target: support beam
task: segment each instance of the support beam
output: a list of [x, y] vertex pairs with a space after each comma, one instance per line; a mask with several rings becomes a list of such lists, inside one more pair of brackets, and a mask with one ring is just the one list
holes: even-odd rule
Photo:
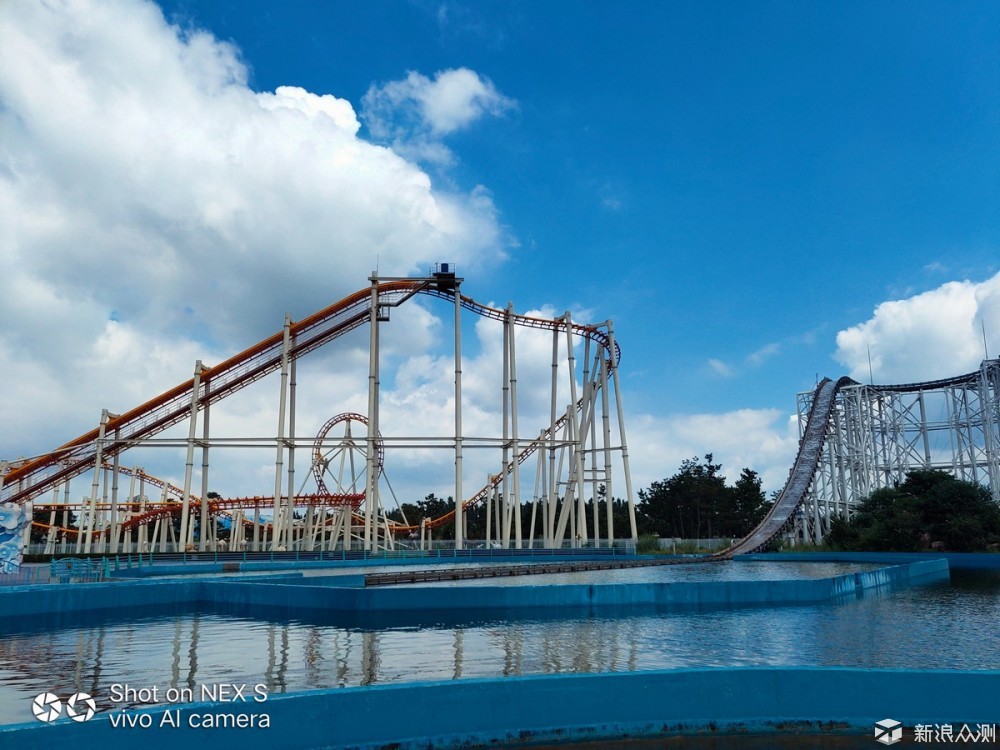
[[203, 365], [201, 360], [197, 360], [194, 369], [194, 380], [191, 398], [187, 452], [183, 493], [180, 530], [176, 551], [181, 552], [185, 550], [189, 535], [191, 490], [193, 475], [195, 440], [197, 429], [197, 420], [200, 390], [200, 381]]

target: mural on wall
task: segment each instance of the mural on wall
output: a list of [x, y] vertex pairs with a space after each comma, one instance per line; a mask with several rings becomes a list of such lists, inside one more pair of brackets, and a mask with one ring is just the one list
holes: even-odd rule
[[12, 503], [0, 504], [0, 573], [12, 573], [19, 569], [23, 559], [24, 539], [31, 522], [32, 516], [30, 504], [20, 505]]

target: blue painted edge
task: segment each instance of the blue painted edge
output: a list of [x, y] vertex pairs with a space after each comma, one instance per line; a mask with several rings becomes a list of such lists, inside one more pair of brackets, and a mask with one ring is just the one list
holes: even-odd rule
[[[702, 734], [873, 734], [875, 722], [888, 718], [901, 722], [912, 741], [914, 725], [953, 724], [957, 733], [962, 725], [996, 724], [1000, 713], [1000, 671], [885, 670], [805, 667], [749, 667], [471, 679], [301, 692], [270, 696], [261, 703], [194, 703], [129, 712], [151, 716], [152, 728], [112, 728], [109, 717], [119, 712], [101, 713], [87, 723], [75, 723], [64, 717], [49, 725], [34, 722], [0, 727], [0, 747], [141, 747], [146, 750], [206, 744], [216, 749], [283, 748], [301, 750], [325, 748], [366, 750], [391, 746], [402, 750], [496, 744], [589, 741], [626, 737], [661, 738]], [[203, 724], [205, 716], [237, 717], [267, 715], [268, 728], [192, 728], [191, 721]], [[164, 714], [177, 711], [178, 726], [162, 725]]]
[[261, 608], [262, 612], [313, 610], [349, 615], [377, 613], [400, 617], [445, 611], [467, 615], [509, 616], [528, 610], [569, 617], [600, 610], [623, 613], [760, 606], [779, 606], [832, 601], [859, 596], [870, 589], [906, 586], [948, 579], [948, 561], [940, 559], [915, 561], [874, 570], [819, 579], [641, 583], [498, 586], [410, 586], [365, 588], [363, 576], [344, 575], [306, 578], [291, 576], [245, 580], [239, 577], [165, 579], [21, 587], [0, 590], [0, 618], [18, 618], [49, 614], [68, 616], [75, 612], [113, 610], [125, 607], [219, 605]]
[[1000, 569], [1000, 553], [920, 552], [916, 553], [894, 552], [806, 552], [802, 553], [783, 552], [779, 553], [761, 553], [735, 556], [735, 561], [801, 562], [843, 562], [848, 563], [905, 564], [918, 561], [938, 559], [946, 559], [951, 569], [978, 570]]

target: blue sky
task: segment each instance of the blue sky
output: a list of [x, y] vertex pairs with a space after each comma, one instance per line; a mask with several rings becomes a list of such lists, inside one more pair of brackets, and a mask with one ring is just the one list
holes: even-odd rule
[[[794, 397], [822, 375], [867, 377], [869, 351], [878, 382], [908, 382], [956, 374], [979, 366], [984, 325], [995, 357], [1000, 342], [1000, 5], [984, 2], [711, 2], [207, 2], [113, 3], [96, 12], [86, 0], [74, 0], [45, 12], [5, 7], [7, 59], [0, 58], [0, 179], [9, 213], [0, 244], [20, 292], [8, 301], [0, 344], [5, 383], [3, 457], [51, 448], [89, 427], [102, 406], [130, 407], [189, 374], [192, 360], [233, 352], [278, 329], [284, 309], [300, 317], [364, 285], [378, 253], [382, 269], [403, 274], [438, 260], [458, 260], [468, 296], [520, 310], [582, 311], [596, 320], [613, 319], [624, 354], [625, 395], [639, 448], [640, 483], [672, 474], [683, 457], [714, 451], [732, 473], [749, 464], [777, 487], [794, 457]], [[314, 174], [316, 152], [344, 137], [353, 184]], [[407, 322], [400, 341], [435, 330], [431, 307]], [[426, 218], [427, 200], [447, 208], [429, 223], [393, 224], [407, 210]], [[273, 124], [243, 109], [252, 94], [263, 113], [283, 113]], [[127, 387], [108, 390], [109, 368], [129, 374]], [[325, 106], [339, 118], [336, 132], [312, 116]], [[399, 356], [432, 356], [433, 346], [416, 353], [400, 344]], [[309, 124], [283, 114], [302, 110]]]
[[[470, 279], [469, 293], [526, 307], [579, 305], [616, 320], [643, 406], [668, 410], [785, 406], [820, 373], [836, 377], [846, 369], [833, 358], [836, 332], [868, 318], [877, 304], [966, 278], [980, 282], [996, 273], [1000, 234], [1000, 11], [990, 3], [555, 3], [248, 3], [161, 3], [169, 19], [206, 28], [239, 46], [251, 70], [250, 86], [263, 91], [290, 84], [346, 98], [357, 106], [373, 84], [465, 66], [490, 80], [517, 108], [481, 120], [445, 141], [457, 163], [431, 176], [464, 189], [486, 185], [515, 247], [494, 275]], [[712, 358], [733, 369], [728, 378], [706, 364]]]

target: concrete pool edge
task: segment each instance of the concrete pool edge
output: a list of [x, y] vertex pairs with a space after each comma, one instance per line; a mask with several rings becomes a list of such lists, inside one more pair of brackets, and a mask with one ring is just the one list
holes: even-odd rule
[[498, 565], [515, 563], [574, 562], [651, 559], [656, 556], [640, 555], [611, 548], [568, 550], [465, 550], [466, 554], [452, 550], [439, 550], [420, 553], [413, 552], [390, 556], [374, 554], [366, 557], [342, 557], [331, 556], [325, 559], [297, 559], [287, 554], [269, 560], [266, 555], [236, 560], [214, 559], [213, 553], [189, 553], [186, 562], [159, 561], [143, 564], [141, 555], [133, 561], [131, 555], [109, 558], [109, 564], [113, 565], [113, 576], [119, 578], [151, 578], [169, 576], [214, 574], [242, 572], [265, 572], [295, 570], [341, 570], [374, 566], [383, 567], [405, 567], [417, 565], [442, 566], [459, 564]]
[[[566, 674], [383, 685], [273, 695], [261, 703], [184, 704], [131, 712], [152, 715], [152, 729], [112, 727], [109, 717], [117, 712], [99, 714], [86, 723], [75, 723], [64, 717], [51, 724], [29, 723], [0, 727], [0, 745], [42, 748], [77, 743], [89, 747], [125, 747], [141, 742], [144, 750], [177, 747], [180, 743], [209, 741], [214, 748], [285, 748], [303, 750], [326, 748], [434, 748], [683, 736], [702, 734], [873, 734], [875, 722], [890, 718], [902, 723], [912, 740], [914, 725], [952, 724], [957, 735], [961, 726], [996, 725], [1000, 708], [1000, 671], [884, 670], [830, 667], [729, 667], [620, 673]], [[190, 726], [191, 716], [267, 713], [270, 727], [209, 729]], [[179, 726], [158, 727], [166, 711], [179, 711]]]
[[270, 613], [318, 610], [329, 613], [383, 613], [393, 615], [434, 611], [493, 616], [535, 610], [564, 613], [569, 617], [600, 610], [630, 614], [635, 612], [747, 606], [779, 606], [826, 602], [863, 595], [865, 591], [935, 582], [949, 578], [949, 563], [944, 559], [919, 561], [820, 579], [648, 583], [570, 584], [555, 586], [515, 586], [362, 588], [358, 575], [309, 580], [285, 575], [270, 581], [258, 577], [252, 580], [196, 578], [14, 587], [0, 592], [0, 612], [4, 618], [116, 610], [126, 607], [198, 605], [236, 606]]

